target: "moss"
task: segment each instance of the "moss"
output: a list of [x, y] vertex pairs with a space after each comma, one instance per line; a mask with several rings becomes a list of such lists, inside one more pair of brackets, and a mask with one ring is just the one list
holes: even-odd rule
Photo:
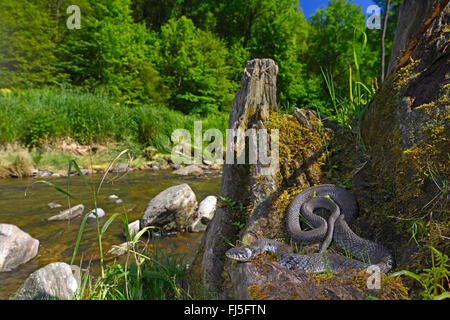
[[268, 294], [259, 287], [257, 285], [253, 285], [253, 286], [248, 287], [248, 292], [252, 299], [255, 300], [266, 300], [269, 296]]
[[286, 234], [284, 224], [284, 218], [286, 210], [293, 197], [304, 189], [312, 185], [319, 183], [322, 175], [321, 168], [325, 162], [327, 154], [323, 150], [324, 143], [331, 139], [331, 134], [327, 131], [323, 133], [316, 127], [311, 130], [297, 120], [294, 116], [275, 112], [271, 112], [267, 125], [269, 130], [279, 129], [279, 158], [280, 162], [277, 174], [277, 191], [274, 195], [272, 200], [271, 213], [268, 217], [267, 225], [262, 236], [274, 239], [284, 239]]

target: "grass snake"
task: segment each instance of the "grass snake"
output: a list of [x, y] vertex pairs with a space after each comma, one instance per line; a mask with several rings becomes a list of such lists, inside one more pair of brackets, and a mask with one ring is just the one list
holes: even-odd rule
[[[352, 231], [348, 224], [352, 222], [357, 210], [356, 200], [350, 192], [335, 185], [325, 184], [312, 187], [304, 190], [294, 197], [287, 210], [286, 224], [288, 232], [294, 242], [304, 245], [308, 244], [321, 243], [320, 252], [306, 255], [292, 253], [291, 247], [281, 242], [275, 240], [264, 238], [254, 241], [251, 246], [244, 246], [231, 248], [225, 253], [228, 258], [242, 262], [249, 261], [257, 255], [268, 251], [277, 254], [278, 263], [290, 269], [299, 269], [313, 273], [334, 272], [350, 267], [358, 269], [366, 269], [372, 265], [378, 266], [381, 272], [387, 273], [393, 267], [393, 259], [391, 253], [380, 244], [361, 238]], [[332, 240], [346, 252], [346, 256], [327, 252], [327, 248]], [[300, 225], [299, 216], [300, 212], [307, 222], [313, 226], [313, 230], [303, 230]], [[331, 213], [328, 221], [313, 212], [318, 209], [326, 209]]]

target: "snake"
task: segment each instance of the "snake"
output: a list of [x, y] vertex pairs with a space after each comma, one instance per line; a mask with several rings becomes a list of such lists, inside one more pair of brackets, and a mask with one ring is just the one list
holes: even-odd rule
[[[293, 253], [291, 246], [276, 240], [265, 238], [256, 239], [250, 246], [233, 247], [226, 251], [225, 255], [230, 259], [242, 262], [250, 261], [260, 254], [270, 252], [277, 255], [277, 263], [291, 270], [297, 269], [313, 273], [336, 272], [347, 268], [364, 269], [375, 266], [381, 272], [386, 273], [393, 268], [394, 261], [392, 255], [385, 247], [378, 243], [362, 238], [353, 232], [349, 226], [355, 218], [357, 210], [357, 201], [348, 190], [333, 184], [322, 184], [305, 189], [295, 196], [286, 210], [286, 229], [294, 242], [301, 245], [321, 243], [319, 253], [305, 254]], [[327, 252], [332, 239], [344, 251], [345, 255]], [[326, 209], [331, 213], [328, 221], [313, 212], [319, 209]], [[299, 218], [300, 214], [314, 228], [310, 230], [303, 230]]]

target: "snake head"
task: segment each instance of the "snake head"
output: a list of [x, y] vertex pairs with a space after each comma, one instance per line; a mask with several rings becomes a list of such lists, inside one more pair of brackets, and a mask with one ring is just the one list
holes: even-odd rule
[[225, 255], [229, 258], [241, 262], [245, 262], [250, 260], [254, 257], [255, 253], [255, 252], [248, 247], [246, 246], [243, 246], [239, 247], [235, 247], [230, 249], [226, 251]]

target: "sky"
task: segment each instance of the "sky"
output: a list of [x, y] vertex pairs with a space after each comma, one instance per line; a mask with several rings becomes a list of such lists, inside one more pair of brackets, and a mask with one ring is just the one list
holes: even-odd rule
[[[302, 9], [305, 17], [308, 18], [319, 8], [323, 6], [324, 7], [328, 4], [329, 0], [299, 0], [300, 6]], [[355, 4], [363, 6], [363, 12], [365, 13], [369, 5], [370, 5], [374, 4], [372, 0], [352, 0]]]

